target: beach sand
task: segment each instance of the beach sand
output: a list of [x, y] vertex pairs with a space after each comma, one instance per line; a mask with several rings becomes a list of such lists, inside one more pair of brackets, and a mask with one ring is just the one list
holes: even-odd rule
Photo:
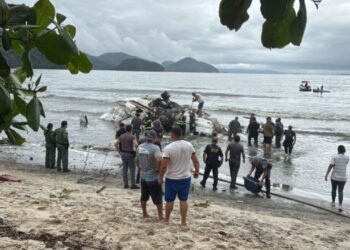
[[[0, 217], [5, 221], [0, 227], [0, 249], [151, 249], [350, 249], [350, 220], [329, 213], [274, 197], [270, 201], [247, 193], [242, 188], [232, 195], [214, 193], [209, 188], [202, 190], [196, 186], [190, 198], [190, 205], [188, 218], [189, 231], [181, 231], [178, 201], [175, 206], [170, 225], [159, 223], [156, 218], [156, 208], [149, 202], [148, 208], [151, 219], [143, 219], [139, 202], [140, 190], [123, 190], [120, 175], [108, 175], [84, 184], [77, 184], [77, 179], [83, 175], [79, 173], [62, 174], [42, 167], [4, 162], [0, 164], [0, 174], [9, 174], [17, 179], [21, 179], [22, 183], [0, 182]], [[194, 204], [208, 200], [210, 204], [207, 208], [194, 206]], [[107, 186], [102, 192], [96, 193], [102, 186]]]

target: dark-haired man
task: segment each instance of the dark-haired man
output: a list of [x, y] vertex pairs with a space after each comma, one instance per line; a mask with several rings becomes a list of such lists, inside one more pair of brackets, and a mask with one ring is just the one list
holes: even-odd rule
[[58, 154], [57, 159], [57, 171], [62, 171], [61, 164], [63, 168], [63, 172], [71, 172], [68, 168], [68, 156], [69, 142], [67, 129], [68, 125], [67, 121], [62, 121], [61, 124], [61, 128], [56, 129], [55, 132], [55, 139], [57, 147]]
[[55, 168], [55, 164], [56, 148], [55, 134], [53, 130], [53, 125], [52, 123], [48, 123], [47, 128], [44, 132], [45, 140], [46, 153], [45, 160], [45, 164], [46, 168], [50, 168], [51, 169]]
[[142, 121], [140, 117], [140, 113], [136, 113], [135, 117], [132, 119], [131, 123], [132, 129], [132, 133], [136, 138], [137, 141], [139, 141], [141, 130]]
[[271, 187], [270, 178], [272, 166], [273, 165], [266, 160], [266, 159], [261, 157], [255, 156], [250, 159], [250, 161], [252, 165], [250, 171], [247, 176], [248, 176], [249, 178], [255, 169], [254, 179], [260, 183], [258, 184], [262, 186], [264, 180], [265, 180], [266, 194], [266, 198], [270, 199], [271, 197], [270, 191]]
[[128, 172], [130, 169], [131, 189], [139, 189], [139, 188], [136, 184], [135, 163], [136, 149], [138, 144], [135, 137], [132, 134], [132, 126], [127, 124], [126, 129], [126, 133], [125, 133], [118, 138], [115, 145], [118, 152], [120, 153], [123, 165], [123, 176], [124, 188], [129, 188], [128, 179]]
[[202, 116], [204, 104], [204, 100], [202, 96], [200, 94], [193, 92], [192, 95], [192, 102], [198, 102], [197, 116], [198, 115], [200, 117]]
[[213, 186], [213, 190], [215, 191], [217, 190], [218, 178], [218, 170], [221, 165], [222, 165], [223, 161], [223, 154], [221, 148], [217, 145], [218, 143], [218, 139], [215, 135], [212, 139], [212, 143], [206, 146], [206, 147], [203, 153], [203, 160], [205, 164], [205, 169], [202, 181], [200, 183], [202, 187], [205, 187], [206, 181], [207, 180], [209, 176], [211, 171], [213, 171], [213, 180], [214, 178]]
[[145, 137], [146, 142], [143, 143], [138, 147], [137, 152], [136, 164], [140, 170], [141, 180], [141, 196], [140, 200], [144, 218], [148, 218], [149, 216], [147, 211], [146, 204], [150, 196], [154, 204], [157, 208], [159, 220], [163, 220], [163, 215], [162, 188], [159, 182], [159, 171], [162, 159], [161, 151], [158, 146], [154, 145], [154, 142], [157, 137], [156, 131], [147, 131]]
[[171, 138], [173, 142], [166, 146], [164, 151], [162, 164], [160, 171], [160, 184], [163, 184], [163, 178], [166, 172], [165, 189], [166, 212], [165, 223], [169, 223], [170, 216], [173, 209], [175, 199], [178, 197], [180, 201], [181, 225], [185, 229], [187, 225], [186, 217], [187, 219], [188, 203], [187, 203], [191, 182], [191, 169], [193, 165], [195, 169], [193, 176], [194, 178], [198, 178], [199, 174], [199, 162], [194, 148], [191, 143], [181, 139], [182, 137], [182, 131], [180, 127], [174, 126], [171, 130]]
[[287, 128], [289, 129], [284, 132], [284, 140], [283, 144], [285, 151], [285, 153], [291, 155], [293, 148], [296, 142], [296, 135], [294, 131], [292, 126], [290, 126]]
[[[225, 153], [225, 162], [229, 161], [230, 173], [231, 178], [230, 189], [237, 189], [236, 182], [237, 176], [240, 168], [241, 160], [242, 159], [243, 159], [243, 163], [245, 163], [245, 155], [243, 146], [240, 143], [240, 138], [237, 134], [235, 137], [234, 135], [234, 142], [232, 142], [228, 145], [226, 150]], [[228, 159], [228, 152], [230, 153], [229, 156], [230, 156]]]

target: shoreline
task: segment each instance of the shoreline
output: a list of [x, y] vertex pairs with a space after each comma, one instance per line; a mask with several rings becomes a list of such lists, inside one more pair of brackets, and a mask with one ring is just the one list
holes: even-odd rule
[[[140, 190], [123, 190], [120, 173], [104, 175], [102, 179], [97, 179], [85, 184], [76, 184], [77, 178], [92, 175], [79, 172], [63, 174], [37, 166], [0, 161], [0, 174], [10, 174], [15, 178], [22, 179], [23, 183], [0, 183], [2, 203], [0, 207], [0, 217], [4, 219], [5, 226], [9, 226], [22, 237], [22, 241], [9, 231], [5, 232], [4, 225], [0, 226], [0, 248], [15, 249], [19, 246], [35, 249], [43, 249], [47, 247], [64, 248], [78, 246], [88, 249], [152, 249], [156, 248], [181, 249], [185, 248], [202, 249], [212, 249], [216, 248], [227, 249], [258, 249], [262, 248], [275, 249], [330, 249], [344, 249], [350, 247], [350, 241], [347, 236], [350, 232], [349, 221], [329, 213], [275, 197], [270, 200], [263, 199], [242, 191], [242, 188], [230, 194], [231, 199], [227, 199], [229, 192], [215, 193], [209, 188], [203, 189], [195, 187], [189, 197], [189, 232], [181, 232], [179, 224], [178, 202], [176, 202], [171, 226], [167, 226], [157, 222], [153, 219], [143, 220], [139, 202]], [[155, 208], [149, 201], [148, 205], [150, 215], [156, 217]], [[209, 201], [210, 205], [206, 208], [193, 206], [204, 201]], [[96, 193], [102, 186], [107, 186], [102, 192]]]

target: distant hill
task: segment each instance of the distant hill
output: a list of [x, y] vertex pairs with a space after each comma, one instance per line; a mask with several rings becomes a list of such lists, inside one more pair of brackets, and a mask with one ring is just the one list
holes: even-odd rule
[[[93, 70], [112, 70], [135, 71], [155, 71], [160, 72], [160, 71], [183, 72], [219, 72], [216, 68], [209, 64], [198, 61], [192, 58], [185, 58], [177, 62], [168, 61], [162, 62], [163, 65], [128, 54], [120, 52], [113, 53], [106, 53], [99, 56], [88, 55], [93, 65]], [[56, 65], [47, 60], [37, 49], [32, 49], [30, 52], [30, 58], [34, 69], [65, 69], [66, 67], [62, 65]], [[12, 51], [5, 51], [0, 47], [1, 52], [7, 60], [11, 68], [16, 68], [21, 66], [20, 56]]]
[[211, 65], [203, 62], [200, 62], [192, 58], [188, 57], [180, 60], [166, 67], [166, 71], [175, 72], [202, 72], [213, 73], [217, 73], [220, 71]]
[[170, 65], [174, 63], [173, 61], [165, 61], [161, 63], [163, 64], [162, 65], [166, 68]]
[[117, 67], [120, 63], [126, 59], [133, 58], [135, 58], [136, 57], [125, 53], [119, 52], [114, 52], [112, 53], [106, 53], [99, 56], [90, 56], [90, 60], [91, 59], [94, 66], [94, 69], [100, 69], [111, 70]]
[[114, 68], [115, 70], [126, 71], [163, 71], [165, 70], [163, 66], [157, 63], [143, 59], [139, 58], [128, 58], [130, 59], [126, 59], [119, 64], [120, 65]]
[[[52, 63], [48, 60], [36, 49], [32, 49], [29, 54], [32, 64], [33, 68], [50, 69], [61, 69], [65, 68], [65, 67], [61, 65], [57, 65]], [[4, 51], [1, 47], [0, 50], [3, 55], [6, 59], [8, 63], [11, 68], [16, 68], [21, 66], [22, 64], [20, 56], [16, 53], [12, 51]]]

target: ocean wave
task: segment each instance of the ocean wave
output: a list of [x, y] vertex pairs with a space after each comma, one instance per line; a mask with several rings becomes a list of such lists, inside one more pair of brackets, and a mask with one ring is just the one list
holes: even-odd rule
[[90, 116], [102, 116], [100, 115], [104, 113], [104, 111], [98, 112], [90, 111], [74, 110], [60, 110], [52, 109], [48, 108], [50, 109], [46, 109], [46, 112], [62, 114], [70, 114], [77, 115], [82, 114]]
[[269, 116], [274, 118], [281, 117], [279, 118], [298, 119], [314, 120], [327, 121], [350, 121], [350, 117], [349, 116], [345, 116], [330, 114], [305, 113], [278, 112], [268, 111], [262, 111], [254, 109], [232, 108], [217, 108], [219, 109], [211, 108], [207, 108], [206, 111], [215, 113], [226, 114], [238, 115], [245, 116], [249, 116], [253, 113], [257, 115], [255, 116], [262, 117], [267, 117]]
[[317, 131], [301, 130], [296, 130], [297, 135], [298, 134], [307, 135], [315, 135], [323, 137], [339, 137], [343, 139], [350, 140], [350, 135], [349, 133], [341, 132], [333, 131], [335, 132], [329, 131], [324, 131], [326, 132], [321, 131]]
[[[146, 95], [155, 96], [159, 96], [164, 90], [164, 88], [154, 89], [142, 89], [138, 88], [138, 89], [125, 88], [121, 89], [111, 88], [90, 88], [86, 89], [78, 88], [73, 89], [74, 90], [84, 92], [94, 92], [109, 93], [113, 92], [118, 93], [129, 94], [135, 96], [142, 96]], [[201, 91], [201, 89], [197, 91], [205, 97], [203, 98], [212, 97], [223, 97], [234, 98], [232, 97], [239, 98], [247, 98], [268, 99], [281, 99], [282, 97], [266, 95], [261, 95], [241, 94], [227, 93], [208, 91]], [[189, 97], [194, 90], [185, 90], [182, 88], [176, 88], [172, 89], [166, 89], [172, 96], [183, 95], [189, 95]]]
[[103, 95], [101, 98], [97, 97], [96, 98], [90, 97], [73, 96], [63, 95], [49, 94], [45, 96], [40, 97], [43, 99], [54, 99], [76, 101], [82, 101], [98, 103], [102, 103], [111, 104], [111, 105], [115, 104], [118, 100], [112, 100], [106, 99]]

